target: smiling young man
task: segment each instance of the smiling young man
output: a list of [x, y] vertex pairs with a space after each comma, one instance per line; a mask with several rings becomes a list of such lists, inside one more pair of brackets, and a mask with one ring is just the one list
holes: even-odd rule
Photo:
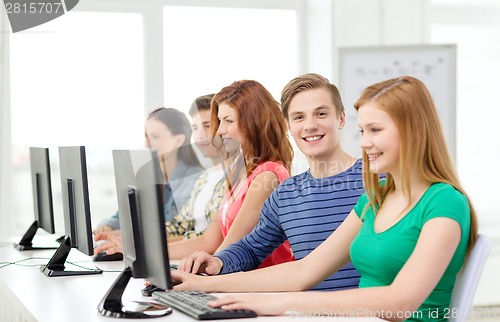
[[[237, 242], [212, 256], [202, 252], [195, 253], [182, 261], [177, 272], [173, 272], [174, 278], [180, 282], [174, 289], [201, 289], [207, 291], [247, 291], [254, 290], [254, 281], [235, 274], [205, 278], [184, 272], [197, 272], [202, 266], [207, 274], [227, 274], [232, 272], [253, 270], [278, 246], [288, 239], [296, 260], [303, 258], [311, 252], [329, 236], [343, 221], [353, 208], [363, 191], [361, 160], [357, 160], [342, 149], [340, 133], [345, 123], [344, 109], [338, 89], [325, 78], [316, 74], [304, 74], [290, 81], [283, 90], [281, 99], [283, 116], [287, 119], [290, 132], [297, 146], [306, 157], [310, 169], [303, 173], [293, 176], [279, 185], [265, 202], [260, 214], [260, 221], [253, 231]], [[312, 289], [318, 290], [332, 290], [354, 288], [358, 286], [359, 274], [350, 263], [331, 276], [325, 276], [325, 280]]]

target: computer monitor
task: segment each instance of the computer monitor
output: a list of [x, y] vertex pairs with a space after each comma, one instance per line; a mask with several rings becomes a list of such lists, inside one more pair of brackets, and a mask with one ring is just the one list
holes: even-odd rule
[[71, 147], [59, 147], [59, 154], [61, 185], [62, 198], [65, 230], [65, 235], [63, 241], [47, 264], [41, 267], [42, 272], [48, 276], [63, 276], [80, 275], [99, 274], [103, 271], [96, 269], [66, 270], [65, 263], [71, 249], [74, 248], [89, 256], [93, 254], [93, 241], [90, 208], [85, 148], [84, 146], [73, 146]]
[[113, 150], [113, 157], [116, 187], [119, 207], [120, 225], [122, 232], [122, 237], [125, 268], [105, 295], [99, 304], [98, 311], [105, 316], [121, 318], [139, 318], [163, 316], [172, 312], [169, 308], [150, 311], [130, 311], [125, 308], [121, 299], [130, 278], [144, 278], [165, 289], [171, 289], [173, 285], [170, 274], [163, 208], [163, 181], [156, 151], [138, 150]]
[[48, 148], [34, 147], [30, 147], [30, 163], [34, 212], [35, 220], [28, 229], [19, 242], [13, 245], [19, 250], [55, 249], [55, 246], [33, 246], [33, 239], [39, 227], [40, 228], [51, 234], [55, 234], [51, 180], [50, 161]]

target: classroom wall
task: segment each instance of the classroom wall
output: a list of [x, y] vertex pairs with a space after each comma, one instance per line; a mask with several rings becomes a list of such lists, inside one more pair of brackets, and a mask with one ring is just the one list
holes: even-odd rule
[[328, 77], [334, 82], [338, 82], [338, 72], [335, 68], [338, 59], [336, 50], [340, 47], [390, 45], [415, 44], [424, 44], [429, 38], [427, 22], [429, 13], [429, 4], [427, 0], [382, 0], [378, 1], [368, 0], [336, 0], [330, 1], [312, 0], [307, 2], [307, 16], [306, 33], [307, 43], [304, 71], [317, 72]]
[[[429, 40], [428, 27], [429, 4], [427, 0], [382, 0], [378, 1], [368, 0], [334, 0], [330, 1], [318, 0], [307, 0], [305, 4], [305, 26], [302, 32], [301, 39], [305, 46], [304, 52], [301, 58], [302, 64], [300, 72], [315, 72], [325, 76], [338, 85], [339, 76], [338, 65], [338, 48], [343, 47], [388, 45], [407, 45], [422, 44]], [[295, 153], [294, 168], [301, 170], [307, 169], [307, 161], [301, 153]], [[351, 107], [345, 105], [346, 109]]]

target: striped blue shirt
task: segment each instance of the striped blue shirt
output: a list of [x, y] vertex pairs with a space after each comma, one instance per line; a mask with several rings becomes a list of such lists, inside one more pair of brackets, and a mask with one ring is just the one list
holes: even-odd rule
[[[222, 260], [223, 266], [220, 274], [224, 274], [239, 271], [246, 271], [255, 269], [278, 246], [288, 239], [296, 259], [304, 258], [326, 239], [343, 221], [351, 211], [364, 191], [362, 177], [362, 160], [357, 160], [354, 165], [342, 173], [326, 178], [315, 179], [308, 171], [289, 178], [280, 184], [265, 202], [260, 214], [260, 221], [252, 232], [215, 255]], [[313, 290], [333, 290], [353, 288], [357, 287], [359, 282], [359, 274], [350, 262], [347, 265], [314, 287]]]

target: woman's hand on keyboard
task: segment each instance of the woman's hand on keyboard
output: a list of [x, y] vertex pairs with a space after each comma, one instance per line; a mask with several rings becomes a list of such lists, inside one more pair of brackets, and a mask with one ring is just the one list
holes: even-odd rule
[[192, 274], [177, 270], [171, 270], [171, 276], [173, 280], [174, 284], [173, 290], [175, 291], [194, 290], [198, 290], [202, 291], [209, 292], [213, 291], [209, 284], [211, 280], [215, 279], [204, 276]]
[[220, 259], [209, 254], [203, 251], [198, 251], [200, 252], [195, 252], [189, 256], [183, 258], [178, 266], [178, 270], [194, 274], [199, 273], [204, 273], [210, 275], [217, 275], [221, 271], [223, 263]]
[[241, 295], [232, 295], [224, 296], [214, 301], [207, 303], [212, 307], [218, 307], [224, 310], [250, 310], [254, 312], [258, 315], [269, 315], [273, 316], [286, 314], [284, 313], [290, 309], [291, 304], [290, 300], [293, 296], [286, 296], [275, 294], [249, 294]]

